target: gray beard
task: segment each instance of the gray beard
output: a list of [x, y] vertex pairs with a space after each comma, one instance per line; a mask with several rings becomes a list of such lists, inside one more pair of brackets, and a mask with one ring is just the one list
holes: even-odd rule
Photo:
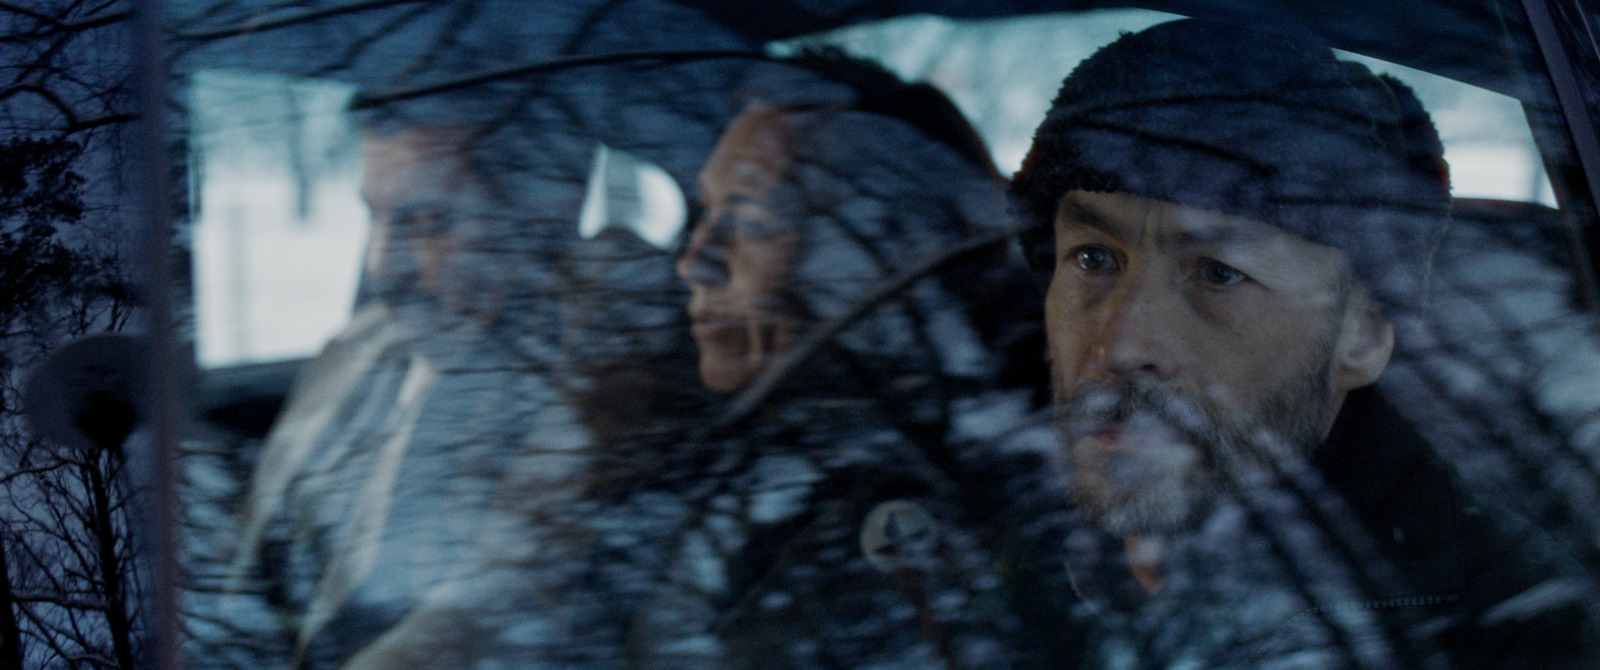
[[[1256, 486], [1272, 480], [1277, 464], [1309, 454], [1323, 440], [1330, 402], [1331, 356], [1324, 355], [1293, 381], [1282, 386], [1251, 412], [1226, 418], [1190, 395], [1143, 382], [1114, 382], [1085, 386], [1066, 398], [1058, 388], [1053, 410], [1069, 491], [1084, 514], [1103, 531], [1118, 535], [1167, 535], [1197, 528], [1231, 487]], [[1121, 427], [1125, 433], [1173, 437], [1115, 449], [1110, 455], [1078, 453], [1077, 445], [1092, 427], [1109, 423]]]

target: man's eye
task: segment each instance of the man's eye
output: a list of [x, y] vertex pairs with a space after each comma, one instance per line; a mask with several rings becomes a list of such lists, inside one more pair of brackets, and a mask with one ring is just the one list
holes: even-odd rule
[[451, 221], [448, 214], [436, 208], [412, 205], [396, 208], [392, 219], [397, 229], [404, 234], [427, 235], [438, 235], [447, 232], [450, 227]]
[[771, 240], [788, 232], [788, 226], [782, 221], [771, 217], [761, 216], [743, 216], [736, 219], [736, 224], [740, 238], [761, 241]]
[[1202, 263], [1199, 276], [1201, 280], [1210, 285], [1217, 286], [1229, 286], [1244, 280], [1248, 277], [1242, 272], [1232, 267], [1220, 262], [1212, 260], [1208, 260]]
[[1109, 272], [1119, 269], [1119, 263], [1114, 253], [1103, 246], [1093, 245], [1080, 247], [1071, 251], [1070, 256], [1081, 269], [1090, 272]]

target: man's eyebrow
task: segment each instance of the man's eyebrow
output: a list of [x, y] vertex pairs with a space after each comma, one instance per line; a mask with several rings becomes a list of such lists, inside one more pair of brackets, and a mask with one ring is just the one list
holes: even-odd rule
[[[1270, 231], [1247, 226], [1205, 223], [1192, 226], [1179, 226], [1168, 234], [1167, 243], [1183, 246], [1195, 246], [1213, 244], [1251, 244], [1272, 236]], [[1111, 218], [1082, 203], [1064, 197], [1059, 202], [1055, 225], [1067, 224], [1091, 228], [1115, 239], [1126, 232]]]
[[1182, 246], [1205, 245], [1210, 244], [1253, 243], [1266, 238], [1268, 234], [1262, 231], [1235, 226], [1215, 225], [1207, 225], [1197, 229], [1181, 228], [1172, 233], [1172, 242]]
[[1055, 224], [1059, 226], [1065, 221], [1095, 229], [1109, 236], [1116, 237], [1116, 226], [1103, 215], [1084, 205], [1067, 198], [1063, 198], [1059, 201]]

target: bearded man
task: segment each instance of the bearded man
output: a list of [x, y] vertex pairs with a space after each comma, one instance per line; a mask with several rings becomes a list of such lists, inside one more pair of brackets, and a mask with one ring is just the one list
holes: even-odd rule
[[1460, 489], [1451, 470], [1373, 389], [1395, 349], [1394, 318], [1425, 299], [1430, 257], [1450, 216], [1449, 179], [1438, 136], [1416, 97], [1398, 81], [1336, 58], [1326, 46], [1219, 22], [1184, 20], [1125, 36], [1081, 64], [1065, 82], [1010, 190], [1018, 209], [1033, 224], [1023, 238], [1030, 262], [1047, 283], [1046, 312], [1062, 466], [1077, 505], [1095, 539], [1075, 541], [1075, 584], [1097, 629], [1086, 665], [1361, 667], [1575, 667], [1595, 660], [1583, 647], [1582, 605], [1559, 593], [1559, 574]]

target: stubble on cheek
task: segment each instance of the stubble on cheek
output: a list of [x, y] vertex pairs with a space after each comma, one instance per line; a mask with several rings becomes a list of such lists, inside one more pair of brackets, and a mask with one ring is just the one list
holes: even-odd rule
[[1091, 387], [1069, 397], [1057, 392], [1055, 417], [1068, 487], [1085, 513], [1105, 531], [1123, 535], [1170, 533], [1196, 527], [1231, 486], [1255, 486], [1270, 482], [1283, 463], [1310, 455], [1326, 434], [1325, 418], [1332, 410], [1326, 397], [1329, 369], [1326, 357], [1319, 356], [1250, 411], [1227, 414], [1180, 393], [1131, 384], [1109, 384]]

